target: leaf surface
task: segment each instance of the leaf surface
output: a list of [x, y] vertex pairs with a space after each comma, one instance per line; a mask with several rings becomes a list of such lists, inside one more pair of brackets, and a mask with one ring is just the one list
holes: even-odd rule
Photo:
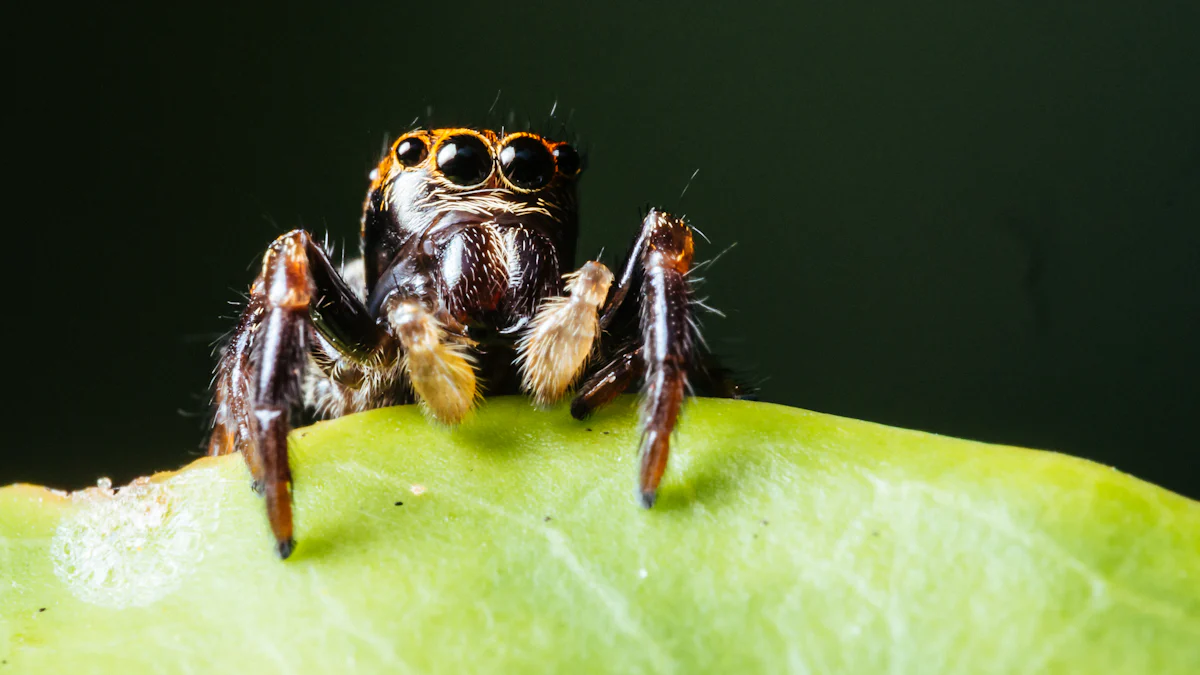
[[94, 488], [67, 496], [24, 484], [0, 490], [0, 673], [118, 672], [221, 673], [445, 672], [796, 673], [1196, 673], [1200, 664], [1200, 504], [1108, 468], [1059, 454], [975, 443], [762, 403], [698, 400], [688, 404], [658, 505], [649, 512], [634, 506], [636, 405], [627, 397], [587, 422], [575, 422], [562, 408], [539, 412], [518, 398], [489, 399], [471, 421], [453, 430], [427, 423], [415, 407], [392, 407], [299, 429], [292, 436], [299, 548], [287, 563], [275, 559], [262, 507], [239, 457], [208, 458], [113, 493]]

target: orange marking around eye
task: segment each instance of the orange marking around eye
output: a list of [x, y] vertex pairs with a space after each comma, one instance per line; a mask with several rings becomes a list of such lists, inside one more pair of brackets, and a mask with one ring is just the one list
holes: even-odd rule
[[[417, 130], [401, 135], [392, 142], [386, 155], [377, 166], [372, 175], [371, 190], [379, 189], [398, 172], [423, 170], [436, 174], [436, 156], [438, 147], [447, 137], [463, 134], [475, 136], [484, 141], [493, 157], [505, 143], [514, 138], [521, 137], [532, 138], [543, 144], [552, 155], [556, 149], [569, 143], [552, 141], [545, 137], [532, 132], [513, 132], [503, 136], [493, 130], [464, 127], [453, 127], [428, 130]], [[404, 167], [396, 160], [395, 154], [400, 143], [405, 139], [417, 137], [424, 141], [428, 149], [426, 159], [416, 166]], [[576, 171], [573, 175], [555, 174], [568, 179], [574, 178], [580, 171]]]
[[541, 143], [550, 153], [560, 144], [549, 142], [546, 138], [531, 132], [513, 132], [496, 141], [495, 147], [499, 148], [505, 145], [512, 140], [518, 138], [530, 138]]

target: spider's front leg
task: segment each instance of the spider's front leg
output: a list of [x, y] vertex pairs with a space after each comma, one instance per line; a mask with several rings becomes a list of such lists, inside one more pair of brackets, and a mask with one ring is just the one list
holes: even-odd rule
[[565, 296], [548, 298], [543, 301], [517, 345], [518, 363], [521, 368], [524, 390], [530, 394], [539, 405], [548, 405], [558, 400], [577, 379], [591, 355], [600, 332], [599, 311], [606, 298], [613, 279], [611, 271], [598, 261], [589, 261], [576, 272], [566, 276]]
[[601, 319], [601, 326], [606, 327], [613, 322], [631, 289], [638, 289], [640, 337], [582, 385], [571, 407], [572, 415], [581, 420], [626, 389], [637, 378], [644, 376], [638, 490], [638, 498], [644, 508], [653, 507], [668, 460], [670, 436], [675, 427], [685, 394], [689, 369], [695, 360], [690, 288], [687, 275], [692, 263], [694, 247], [692, 232], [683, 220], [661, 211], [651, 210], [644, 219], [637, 239]]
[[349, 356], [369, 354], [385, 336], [356, 296], [338, 274], [325, 253], [304, 230], [295, 230], [277, 238], [265, 254], [260, 274], [251, 287], [249, 303], [220, 359], [215, 378], [215, 420], [208, 451], [212, 456], [242, 451], [257, 487], [265, 497], [269, 521], [280, 557], [287, 558], [294, 548], [290, 470], [286, 446], [291, 414], [301, 403], [303, 377], [309, 361], [313, 331], [318, 328], [327, 341]]

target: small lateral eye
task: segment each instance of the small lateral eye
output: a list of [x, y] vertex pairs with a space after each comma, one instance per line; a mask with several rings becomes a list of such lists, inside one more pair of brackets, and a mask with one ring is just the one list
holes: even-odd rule
[[481, 183], [492, 173], [492, 160], [487, 145], [477, 137], [466, 133], [447, 138], [437, 149], [436, 162], [438, 169], [445, 178], [456, 185], [471, 186]]
[[550, 152], [540, 140], [526, 136], [519, 136], [506, 143], [499, 153], [500, 165], [504, 175], [513, 186], [523, 190], [536, 190], [546, 185], [552, 179], [555, 168], [555, 161]]
[[426, 158], [428, 149], [426, 143], [419, 137], [414, 136], [400, 140], [397, 144], [395, 150], [395, 155], [397, 160], [402, 166], [409, 167], [413, 167], [420, 163]]
[[556, 147], [554, 151], [554, 155], [557, 165], [558, 171], [562, 174], [569, 177], [574, 176], [580, 172], [581, 168], [581, 164], [580, 157], [575, 149], [570, 145], [563, 143]]

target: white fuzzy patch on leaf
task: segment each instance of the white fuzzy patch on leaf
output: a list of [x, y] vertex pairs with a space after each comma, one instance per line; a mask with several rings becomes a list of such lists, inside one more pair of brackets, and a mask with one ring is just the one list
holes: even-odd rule
[[219, 504], [183, 500], [180, 489], [183, 483], [211, 480], [211, 470], [202, 469], [158, 483], [144, 477], [115, 492], [108, 483], [72, 494], [77, 508], [57, 527], [50, 549], [56, 575], [74, 596], [87, 603], [114, 608], [146, 606], [172, 593], [195, 568], [203, 555], [202, 540], [215, 530], [219, 519]]

